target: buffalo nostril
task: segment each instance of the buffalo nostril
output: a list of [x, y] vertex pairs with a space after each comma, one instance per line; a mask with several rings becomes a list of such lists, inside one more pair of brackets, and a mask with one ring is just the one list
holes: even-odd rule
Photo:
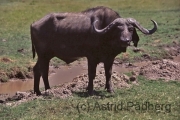
[[127, 38], [124, 40], [128, 42], [131, 40]]
[[121, 38], [120, 40], [124, 42], [130, 42], [132, 40], [129, 38]]

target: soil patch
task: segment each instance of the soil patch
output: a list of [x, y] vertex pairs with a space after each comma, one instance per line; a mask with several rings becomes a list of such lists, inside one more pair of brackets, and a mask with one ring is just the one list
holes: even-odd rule
[[4, 57], [0, 59], [0, 62], [9, 63], [9, 62], [13, 62], [14, 61], [9, 58], [5, 57]]
[[178, 41], [173, 41], [172, 44], [166, 45], [160, 45], [159, 47], [160, 49], [164, 49], [166, 52], [166, 56], [165, 54], [164, 59], [170, 59], [168, 58], [172, 59], [175, 55], [176, 56], [180, 55], [180, 43], [176, 42]]
[[147, 65], [142, 67], [141, 66], [140, 73], [138, 74], [145, 76], [150, 79], [156, 80], [160, 79], [171, 80], [179, 80], [180, 82], [180, 63], [172, 61], [173, 60], [164, 59], [163, 60], [159, 60], [153, 61]]
[[146, 65], [140, 68], [139, 74], [144, 76], [150, 79], [154, 80], [163, 79], [168, 81], [169, 80], [175, 80], [180, 81], [180, 49], [180, 43], [176, 42], [178, 41], [173, 41], [172, 44], [167, 45], [163, 45], [159, 46], [160, 49], [164, 49], [166, 51], [166, 55], [165, 55], [163, 60], [156, 60], [152, 61]]

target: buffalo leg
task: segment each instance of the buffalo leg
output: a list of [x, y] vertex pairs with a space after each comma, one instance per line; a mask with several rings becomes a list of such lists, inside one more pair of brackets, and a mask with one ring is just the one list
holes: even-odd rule
[[95, 77], [96, 73], [96, 71], [97, 63], [92, 60], [89, 60], [88, 58], [88, 75], [89, 79], [88, 88], [87, 86], [88, 93], [89, 95], [93, 95], [93, 81]]
[[105, 61], [104, 64], [105, 72], [106, 80], [106, 84], [105, 89], [107, 89], [107, 92], [113, 93], [114, 92], [111, 81], [112, 69], [113, 61], [115, 60], [110, 60], [112, 61]]
[[36, 95], [41, 95], [41, 93], [39, 89], [39, 85], [41, 74], [39, 70], [40, 65], [39, 64], [39, 59], [36, 64], [33, 68], [34, 78], [34, 93], [36, 93]]
[[49, 60], [43, 59], [41, 62], [40, 67], [41, 65], [41, 73], [43, 80], [45, 88], [45, 90], [50, 89], [50, 87], [48, 79], [49, 65]]

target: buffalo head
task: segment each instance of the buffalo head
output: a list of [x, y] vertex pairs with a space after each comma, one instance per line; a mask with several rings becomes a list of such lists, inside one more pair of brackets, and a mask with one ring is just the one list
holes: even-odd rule
[[93, 24], [94, 30], [98, 33], [104, 34], [112, 30], [115, 32], [116, 32], [116, 36], [115, 40], [116, 38], [121, 44], [121, 46], [125, 47], [129, 46], [131, 41], [133, 41], [135, 47], [137, 47], [137, 46], [139, 39], [138, 34], [137, 36], [136, 30], [135, 28], [139, 29], [141, 32], [147, 35], [153, 34], [157, 29], [157, 23], [155, 21], [151, 20], [153, 22], [154, 26], [154, 28], [150, 30], [148, 30], [140, 25], [135, 19], [131, 18], [118, 18], [116, 19], [111, 23], [109, 25], [102, 29], [98, 29], [96, 26], [96, 24], [98, 21], [97, 19]]

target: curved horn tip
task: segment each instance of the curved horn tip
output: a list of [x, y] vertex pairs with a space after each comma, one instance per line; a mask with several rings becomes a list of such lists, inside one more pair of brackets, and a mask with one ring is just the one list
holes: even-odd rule
[[156, 22], [154, 20], [150, 20], [153, 22], [154, 26], [151, 30], [149, 30], [145, 28], [142, 27], [137, 21], [133, 22], [136, 28], [137, 28], [143, 33], [147, 35], [151, 35], [152, 34], [156, 31], [158, 26]]
[[158, 26], [158, 25], [156, 21], [152, 20], [151, 20], [154, 24], [157, 28]]
[[149, 33], [152, 34], [157, 30], [158, 26], [157, 22], [153, 20], [150, 20], [153, 22], [154, 26], [155, 27], [151, 30], [149, 30]]

